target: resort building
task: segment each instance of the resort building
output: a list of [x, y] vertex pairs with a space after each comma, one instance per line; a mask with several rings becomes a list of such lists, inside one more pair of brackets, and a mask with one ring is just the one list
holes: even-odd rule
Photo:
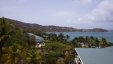
[[29, 35], [34, 37], [35, 39], [36, 44], [37, 43], [36, 47], [39, 48], [43, 46], [45, 46], [44, 40], [45, 39], [32, 33], [28, 33]]
[[[109, 47], [105, 48], [76, 48], [75, 50], [77, 54], [79, 59], [80, 59], [81, 63], [82, 64], [113, 64], [113, 47]], [[79, 62], [77, 60], [74, 61]], [[76, 64], [77, 64], [77, 63], [76, 62]]]

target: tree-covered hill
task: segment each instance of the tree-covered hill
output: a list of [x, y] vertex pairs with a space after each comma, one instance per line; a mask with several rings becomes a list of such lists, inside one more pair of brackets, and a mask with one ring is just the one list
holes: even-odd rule
[[45, 26], [37, 24], [25, 23], [20, 21], [7, 18], [4, 18], [8, 21], [11, 22], [15, 22], [17, 26], [21, 27], [25, 32], [29, 32], [33, 31], [36, 32], [34, 31], [48, 32], [74, 32], [78, 31], [83, 32], [106, 32], [109, 30], [99, 28], [89, 29], [80, 29], [69, 27], [53, 26], [55, 25], [53, 25]]

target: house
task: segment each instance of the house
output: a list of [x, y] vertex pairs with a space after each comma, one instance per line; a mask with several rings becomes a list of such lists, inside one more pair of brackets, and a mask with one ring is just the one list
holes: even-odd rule
[[43, 46], [45, 46], [44, 40], [45, 39], [32, 33], [27, 33], [30, 35], [28, 36], [33, 36], [35, 39], [36, 44], [37, 43], [36, 47], [39, 48]]
[[76, 51], [78, 55], [81, 60], [82, 63], [80, 64], [112, 64], [113, 62], [113, 45], [112, 47], [102, 48], [75, 48], [75, 52]]
[[83, 42], [82, 42], [79, 44], [83, 47], [88, 47], [88, 44]]

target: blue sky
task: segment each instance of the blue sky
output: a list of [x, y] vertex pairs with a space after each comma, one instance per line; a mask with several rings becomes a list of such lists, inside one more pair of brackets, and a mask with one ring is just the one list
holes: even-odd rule
[[31, 23], [35, 23], [43, 25], [51, 25], [64, 26], [78, 28], [90, 29], [91, 28], [98, 28], [113, 29], [113, 0], [0, 0], [0, 17], [5, 17], [13, 19], [22, 21], [23, 22]]

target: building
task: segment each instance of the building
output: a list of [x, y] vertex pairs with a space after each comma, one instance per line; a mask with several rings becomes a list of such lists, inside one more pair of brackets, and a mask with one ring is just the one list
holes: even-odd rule
[[37, 43], [36, 47], [39, 48], [43, 46], [45, 46], [44, 40], [45, 39], [32, 33], [28, 33], [29, 35], [34, 37], [35, 39], [36, 44]]
[[75, 49], [78, 55], [82, 62], [82, 64], [113, 64], [113, 47], [109, 47], [105, 48], [77, 48]]

